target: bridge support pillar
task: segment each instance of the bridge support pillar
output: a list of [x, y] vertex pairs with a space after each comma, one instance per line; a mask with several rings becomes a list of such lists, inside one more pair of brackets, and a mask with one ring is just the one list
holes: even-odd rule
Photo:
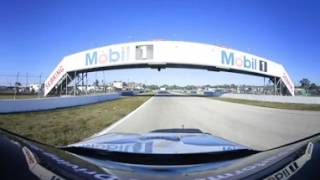
[[284, 84], [283, 83], [281, 79], [281, 78], [274, 77], [272, 80], [272, 81], [274, 85], [274, 95], [278, 95], [282, 96], [285, 91], [285, 89], [283, 89]]

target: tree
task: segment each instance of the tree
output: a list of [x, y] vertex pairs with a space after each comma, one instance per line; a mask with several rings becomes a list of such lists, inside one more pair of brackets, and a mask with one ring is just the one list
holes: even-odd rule
[[315, 83], [311, 83], [310, 88], [308, 89], [312, 90], [316, 90], [317, 89], [317, 85]]
[[196, 86], [192, 85], [188, 85], [184, 88], [187, 90], [192, 90], [196, 89]]
[[320, 91], [320, 89], [315, 83], [311, 83], [311, 84], [309, 89], [311, 94], [315, 95], [319, 95]]
[[168, 89], [169, 86], [166, 84], [162, 85], [161, 84], [160, 88], [164, 88]]
[[99, 86], [99, 81], [100, 80], [96, 79], [93, 84], [95, 86]]
[[312, 83], [306, 78], [302, 78], [304, 79], [300, 80], [301, 87], [305, 89], [306, 90], [310, 87], [310, 83]]
[[234, 89], [236, 89], [237, 88], [235, 84], [231, 84], [230, 87]]
[[311, 84], [310, 80], [306, 79], [308, 78], [302, 78], [304, 79], [300, 80], [301, 87], [305, 89], [306, 94], [308, 94], [308, 90], [310, 87], [310, 82]]
[[152, 90], [155, 90], [159, 89], [159, 86], [157, 85], [149, 85], [146, 87]]
[[16, 86], [20, 86], [23, 85], [19, 82], [16, 82], [15, 85]]
[[20, 86], [23, 85], [19, 82], [15, 82], [14, 93], [15, 94], [19, 93]]

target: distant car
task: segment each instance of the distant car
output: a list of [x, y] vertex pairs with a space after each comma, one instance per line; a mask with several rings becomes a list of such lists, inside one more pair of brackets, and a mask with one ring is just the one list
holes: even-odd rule
[[167, 88], [160, 88], [157, 93], [156, 95], [169, 95], [170, 93], [165, 89]]
[[271, 180], [292, 178], [293, 179], [318, 179], [320, 175], [319, 167], [320, 161], [320, 138], [318, 134], [293, 143], [266, 151], [257, 151], [210, 134], [204, 133], [197, 129], [163, 129], [144, 134], [132, 134], [118, 133], [106, 134], [63, 147], [55, 147], [36, 142], [4, 130], [0, 130], [0, 159], [1, 169], [0, 179], [49, 179], [53, 180], [70, 179], [108, 179], [112, 180], [119, 179], [188, 179], [199, 180], [244, 179], [264, 179]]
[[160, 88], [160, 91], [166, 91], [166, 89], [167, 88], [164, 87]]

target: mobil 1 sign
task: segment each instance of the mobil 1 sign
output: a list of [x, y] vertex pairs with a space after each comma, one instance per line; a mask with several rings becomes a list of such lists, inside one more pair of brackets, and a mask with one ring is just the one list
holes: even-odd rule
[[148, 60], [153, 59], [153, 45], [137, 45], [136, 47], [135, 56], [136, 60]]

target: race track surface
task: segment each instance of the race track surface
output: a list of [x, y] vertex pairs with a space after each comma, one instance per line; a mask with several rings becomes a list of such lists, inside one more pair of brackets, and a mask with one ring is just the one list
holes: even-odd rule
[[284, 110], [245, 105], [219, 101], [203, 97], [162, 97], [156, 96], [151, 98], [145, 103], [133, 112], [111, 126], [99, 133], [100, 134], [115, 132], [144, 133], [157, 129], [172, 128], [198, 128], [205, 132], [213, 134], [243, 145], [256, 149], [263, 150], [279, 146], [302, 138], [315, 133], [320, 132], [320, 112], [306, 111]]

